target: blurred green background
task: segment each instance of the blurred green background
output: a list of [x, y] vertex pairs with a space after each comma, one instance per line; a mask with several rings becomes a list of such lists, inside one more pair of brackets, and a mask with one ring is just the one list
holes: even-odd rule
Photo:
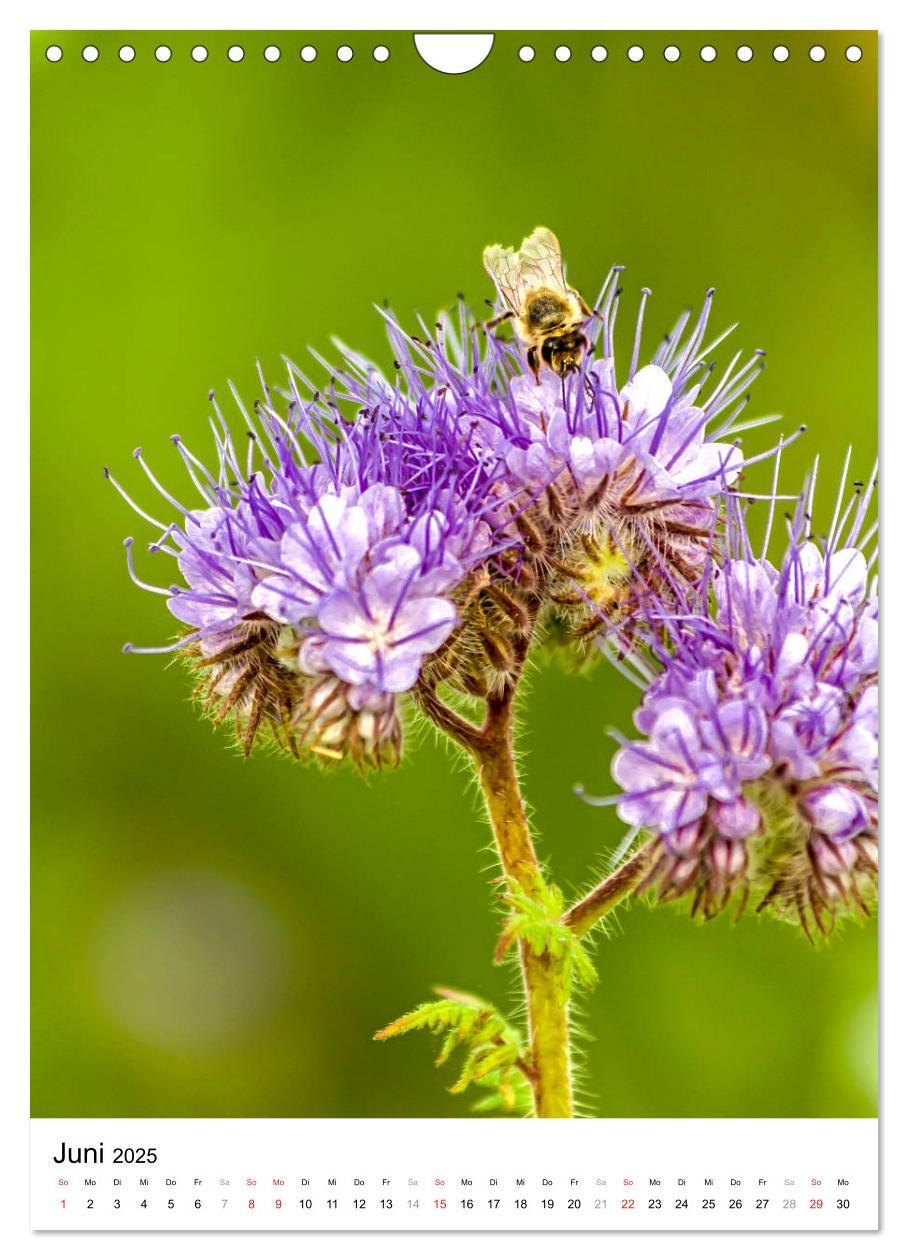
[[[494, 967], [489, 855], [472, 788], [432, 740], [412, 741], [404, 769], [363, 784], [351, 773], [321, 774], [263, 754], [244, 762], [196, 717], [180, 667], [119, 654], [122, 642], [164, 643], [174, 630], [163, 603], [128, 583], [120, 539], [149, 533], [100, 476], [107, 463], [148, 506], [164, 511], [129, 456], [138, 443], [165, 483], [186, 490], [169, 435], [177, 431], [207, 458], [206, 392], [232, 378], [248, 398], [256, 396], [254, 358], [277, 380], [281, 355], [328, 348], [331, 333], [386, 362], [376, 301], [431, 315], [461, 290], [476, 304], [490, 294], [479, 256], [490, 241], [515, 242], [539, 222], [557, 230], [578, 288], [592, 297], [610, 263], [627, 264], [626, 288], [653, 287], [647, 338], [652, 349], [679, 310], [718, 285], [715, 325], [741, 320], [729, 344], [769, 352], [751, 414], [779, 411], [811, 429], [786, 460], [785, 479], [795, 489], [817, 449], [826, 469], [818, 510], [829, 509], [842, 452], [854, 443], [860, 477], [876, 447], [876, 36], [865, 33], [504, 33], [477, 71], [448, 77], [424, 66], [405, 33], [59, 32], [33, 35], [33, 981], [33, 1114], [40, 1116], [423, 1116], [464, 1114], [464, 1101], [446, 1094], [427, 1039], [373, 1044], [372, 1032], [444, 982], [508, 1003], [514, 975]], [[876, 925], [853, 926], [813, 949], [791, 927], [766, 920], [692, 926], [682, 914], [636, 907], [621, 916], [621, 932], [600, 951], [601, 985], [584, 1003], [586, 1085], [600, 1114], [619, 1116], [858, 1116], [876, 1114]], [[525, 774], [543, 851], [564, 888], [575, 890], [621, 833], [609, 814], [578, 802], [571, 787], [609, 790], [610, 726], [630, 727], [633, 689], [604, 667], [585, 678], [538, 671], [526, 709]], [[167, 561], [138, 554], [144, 577], [172, 582]], [[636, 299], [629, 293], [621, 324], [628, 349]], [[639, 65], [624, 56], [633, 42], [648, 50]], [[677, 65], [662, 60], [664, 43], [681, 47]], [[704, 41], [719, 50], [712, 65], [698, 59]], [[297, 55], [306, 42], [320, 50], [310, 65]], [[131, 65], [116, 58], [126, 42], [138, 50]], [[824, 63], [808, 60], [812, 43], [828, 48]], [[242, 63], [227, 61], [229, 44], [246, 47]], [[44, 58], [49, 43], [65, 50], [59, 65]], [[538, 49], [531, 65], [516, 56], [526, 42]], [[750, 64], [734, 58], [739, 43], [755, 49]], [[268, 43], [284, 50], [275, 65], [262, 58]], [[101, 50], [93, 65], [79, 54], [86, 42]], [[189, 59], [197, 43], [210, 48], [205, 64]], [[783, 65], [770, 52], [783, 41], [792, 53]], [[599, 42], [610, 50], [602, 65], [588, 55]], [[383, 65], [370, 56], [379, 42], [392, 53]], [[342, 42], [355, 50], [348, 65], [334, 55]], [[848, 44], [864, 48], [856, 65], [843, 57]], [[552, 53], [562, 42], [574, 50], [564, 65]], [[174, 52], [166, 65], [153, 58], [160, 43]], [[750, 435], [753, 451], [777, 428]]]

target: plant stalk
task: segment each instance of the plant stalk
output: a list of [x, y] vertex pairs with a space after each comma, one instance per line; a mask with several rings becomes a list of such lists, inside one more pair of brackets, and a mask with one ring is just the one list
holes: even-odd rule
[[[504, 873], [530, 896], [538, 896], [546, 887], [531, 837], [514, 759], [513, 740], [513, 690], [509, 690], [503, 697], [490, 699], [482, 736], [471, 745], [478, 776]], [[519, 941], [519, 954], [528, 1014], [529, 1052], [535, 1116], [539, 1118], [566, 1118], [572, 1115], [569, 1017], [563, 961], [554, 959], [547, 950], [537, 954], [525, 940]]]
[[587, 933], [608, 913], [631, 893], [643, 878], [653, 861], [653, 845], [646, 845], [561, 916], [562, 922], [573, 930], [576, 936], [581, 937]]

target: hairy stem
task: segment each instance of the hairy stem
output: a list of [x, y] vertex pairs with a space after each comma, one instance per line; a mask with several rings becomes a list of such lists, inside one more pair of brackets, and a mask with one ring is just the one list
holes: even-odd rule
[[565, 913], [562, 917], [562, 922], [573, 930], [575, 936], [583, 936], [612, 909], [635, 889], [651, 865], [653, 857], [652, 846], [646, 845], [637, 852]]
[[418, 705], [426, 716], [442, 731], [457, 743], [474, 754], [482, 738], [482, 730], [445, 704], [438, 696], [435, 688], [424, 683], [420, 683], [415, 694]]
[[[480, 740], [472, 749], [481, 786], [504, 873], [531, 897], [545, 891], [545, 883], [530, 833], [514, 759], [513, 742], [513, 690], [508, 690], [503, 697], [489, 699], [487, 719]], [[534, 1114], [540, 1118], [570, 1117], [572, 1113], [569, 1025], [563, 961], [554, 959], [548, 951], [536, 953], [524, 939], [519, 942], [520, 961], [527, 1004], [531, 1077], [534, 1099]]]

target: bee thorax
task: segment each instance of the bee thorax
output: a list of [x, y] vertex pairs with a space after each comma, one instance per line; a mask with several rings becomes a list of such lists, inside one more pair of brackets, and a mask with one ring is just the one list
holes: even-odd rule
[[554, 293], [544, 292], [528, 300], [525, 315], [525, 321], [529, 330], [532, 335], [544, 334], [563, 327], [571, 322], [572, 312], [570, 305], [566, 299]]

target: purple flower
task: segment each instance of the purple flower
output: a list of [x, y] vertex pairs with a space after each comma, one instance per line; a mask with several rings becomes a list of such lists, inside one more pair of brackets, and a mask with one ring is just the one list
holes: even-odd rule
[[801, 801], [803, 810], [810, 823], [835, 846], [841, 847], [842, 843], [870, 830], [871, 816], [868, 806], [860, 792], [842, 782], [831, 782], [804, 792]]
[[[540, 636], [572, 639], [588, 650], [603, 624], [632, 625], [649, 591], [667, 598], [675, 581], [698, 581], [716, 534], [716, 494], [734, 483], [746, 464], [732, 436], [748, 387], [761, 367], [759, 354], [740, 367], [736, 358], [713, 387], [706, 335], [712, 291], [689, 332], [684, 316], [648, 363], [639, 363], [644, 299], [626, 377], [618, 382], [613, 341], [620, 269], [613, 269], [586, 331], [589, 347], [579, 372], [563, 379], [544, 369], [537, 384], [517, 344], [480, 335], [466, 306], [410, 336], [386, 313], [394, 377], [342, 345], [325, 390], [289, 362], [286, 389], [272, 390], [262, 378], [262, 400], [250, 415], [234, 392], [249, 443], [241, 452], [212, 393], [215, 464], [210, 467], [174, 437], [188, 480], [188, 505], [164, 488], [137, 451], [137, 459], [168, 507], [164, 521], [128, 501], [159, 533], [148, 549], [176, 560], [181, 582], [151, 587], [129, 566], [139, 585], [166, 596], [171, 614], [189, 630], [176, 645], [201, 671], [215, 671], [205, 700], [219, 718], [233, 711], [246, 748], [264, 724], [293, 751], [336, 746], [322, 736], [343, 701], [343, 731], [362, 731], [360, 687], [381, 698], [367, 711], [396, 712], [396, 697], [444, 683], [475, 699], [498, 694]], [[400, 748], [397, 721], [377, 724]]]
[[762, 351], [743, 362], [738, 354], [721, 374], [709, 357], [727, 334], [708, 341], [706, 331], [714, 295], [711, 289], [696, 320], [683, 315], [648, 363], [641, 359], [646, 290], [638, 313], [632, 352], [625, 372], [618, 373], [614, 336], [619, 307], [621, 267], [612, 270], [584, 332], [590, 348], [578, 371], [563, 378], [543, 369], [538, 382], [526, 368], [525, 355], [515, 342], [490, 338], [483, 344], [465, 307], [442, 316], [434, 332], [423, 325], [422, 336], [408, 336], [389, 314], [387, 328], [400, 378], [392, 384], [376, 366], [345, 349], [345, 366], [334, 374], [339, 396], [373, 418], [392, 408], [396, 424], [418, 435], [426, 423], [456, 443], [466, 443], [493, 478], [503, 503], [486, 520], [512, 535], [522, 551], [522, 571], [528, 583], [534, 565], [546, 568], [545, 594], [558, 608], [557, 620], [582, 647], [607, 623], [633, 622], [643, 595], [654, 585], [667, 597], [671, 578], [698, 580], [716, 532], [716, 495], [736, 483], [748, 463], [738, 446], [737, 427], [750, 387], [763, 368]]
[[649, 681], [636, 721], [644, 739], [625, 744], [614, 757], [613, 776], [623, 790], [617, 802], [621, 818], [658, 836], [649, 883], [659, 882], [664, 896], [680, 896], [693, 889], [696, 907], [709, 915], [724, 907], [734, 887], [757, 888], [761, 904], [825, 928], [824, 914], [852, 905], [863, 911], [865, 895], [876, 877], [877, 815], [877, 610], [865, 549], [875, 530], [865, 525], [870, 493], [858, 494], [844, 517], [835, 519], [825, 548], [804, 536], [812, 484], [801, 507], [779, 570], [749, 550], [741, 507], [729, 503], [731, 537], [742, 553], [720, 562], [696, 590], [678, 593], [670, 609], [651, 604], [653, 657], [659, 668]]
[[[344, 589], [352, 580], [371, 547], [384, 537], [384, 526], [390, 515], [393, 530], [403, 516], [403, 506], [398, 493], [390, 487], [375, 486], [358, 496], [353, 487], [345, 487], [341, 494], [329, 493], [320, 496], [310, 508], [291, 518], [280, 541], [280, 571], [267, 574], [255, 586], [252, 597], [255, 606], [277, 620], [291, 624], [302, 623], [315, 616], [326, 598], [334, 589]], [[391, 511], [384, 510], [389, 499]]]
[[768, 723], [763, 709], [743, 698], [715, 702], [710, 708], [708, 721], [703, 721], [696, 705], [675, 698], [653, 704], [657, 711], [646, 742], [631, 743], [619, 750], [613, 765], [614, 778], [627, 788], [617, 811], [624, 822], [667, 834], [698, 820], [705, 812], [710, 800], [734, 803], [740, 799], [744, 784], [763, 776], [772, 763], [767, 751]]
[[734, 437], [749, 388], [762, 368], [762, 351], [741, 366], [737, 355], [712, 389], [708, 388], [712, 366], [705, 357], [724, 337], [706, 346], [706, 329], [713, 298], [711, 290], [692, 329], [686, 335], [687, 317], [681, 319], [650, 362], [638, 365], [646, 291], [639, 311], [634, 347], [626, 377], [618, 376], [613, 336], [620, 294], [617, 268], [611, 275], [589, 333], [593, 351], [579, 372], [563, 380], [547, 373], [538, 384], [530, 374], [506, 375], [507, 396], [492, 419], [486, 407], [477, 431], [492, 451], [504, 458], [512, 483], [532, 493], [530, 513], [559, 540], [554, 597], [569, 633], [582, 642], [608, 625], [634, 624], [648, 592], [655, 589], [667, 600], [674, 581], [698, 581], [717, 531], [716, 496], [736, 483], [747, 463]]
[[566, 472], [579, 493], [590, 496], [604, 477], [617, 479], [607, 495], [613, 507], [636, 509], [656, 503], [705, 502], [721, 487], [735, 483], [744, 459], [737, 445], [705, 440], [707, 420], [716, 414], [694, 404], [700, 387], [696, 385], [684, 392], [687, 378], [680, 374], [676, 384], [663, 367], [653, 362], [638, 370], [621, 390], [615, 388], [612, 359], [594, 360], [583, 382], [563, 382], [547, 375], [537, 386], [531, 375], [515, 379], [511, 391], [529, 444], [515, 445], [508, 453], [509, 470], [526, 486], [548, 482]]
[[[232, 711], [247, 750], [264, 723], [293, 753], [306, 748], [331, 757], [348, 752], [374, 765], [399, 757], [401, 732], [394, 697], [415, 687], [425, 662], [444, 644], [461, 618], [459, 587], [500, 548], [494, 518], [501, 497], [490, 485], [490, 473], [469, 447], [397, 427], [393, 416], [326, 438], [317, 402], [304, 409], [295, 378], [290, 378], [293, 422], [281, 420], [269, 404], [257, 414], [264, 436], [253, 430], [247, 461], [240, 461], [218, 410], [215, 430], [219, 467], [215, 474], [175, 438], [201, 507], [186, 507], [161, 487], [137, 451], [141, 466], [183, 521], [166, 525], [128, 501], [161, 532], [149, 550], [175, 557], [184, 584], [163, 588], [150, 586], [135, 575], [131, 540], [127, 540], [130, 572], [139, 585], [167, 596], [169, 610], [191, 630], [176, 646], [211, 678], [204, 697], [217, 721]], [[301, 445], [304, 440], [318, 451], [319, 463], [307, 464]]]
[[331, 671], [352, 684], [369, 683], [382, 690], [396, 693], [410, 690], [417, 681], [422, 661], [444, 643], [456, 623], [456, 610], [451, 600], [420, 594], [420, 590], [432, 585], [430, 573], [422, 573], [420, 553], [413, 546], [395, 545], [382, 561], [364, 577], [358, 592], [337, 591], [329, 595], [319, 611], [319, 625], [324, 634], [323, 656]]

